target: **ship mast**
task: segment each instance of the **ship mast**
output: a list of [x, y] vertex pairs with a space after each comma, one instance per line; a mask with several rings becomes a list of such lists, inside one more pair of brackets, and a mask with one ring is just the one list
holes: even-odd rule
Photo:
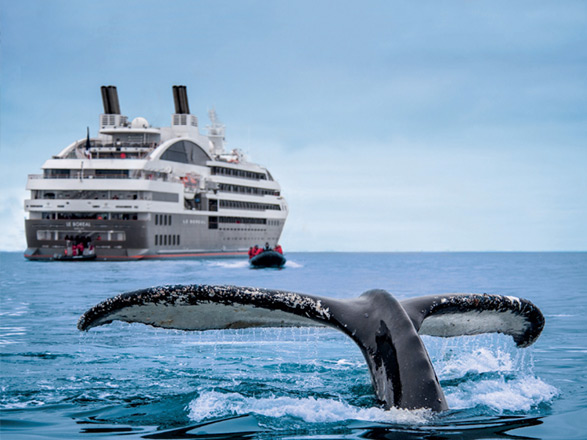
[[211, 124], [207, 126], [208, 132], [208, 136], [212, 144], [212, 151], [213, 155], [219, 155], [224, 153], [225, 129], [225, 125], [220, 122], [218, 118], [217, 113], [213, 107], [208, 113]]

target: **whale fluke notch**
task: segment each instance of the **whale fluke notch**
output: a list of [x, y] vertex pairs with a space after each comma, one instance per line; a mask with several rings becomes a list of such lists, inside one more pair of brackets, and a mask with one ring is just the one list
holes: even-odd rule
[[419, 334], [447, 337], [495, 332], [511, 335], [520, 347], [528, 346], [536, 340], [544, 325], [544, 319], [539, 309], [527, 300], [496, 295], [454, 294], [409, 299], [399, 302], [385, 290], [371, 290], [354, 299], [336, 299], [277, 290], [232, 286], [176, 285], [150, 288], [118, 295], [92, 307], [79, 318], [78, 327], [82, 332], [117, 320], [132, 323], [142, 323], [158, 327], [194, 331], [258, 327], [276, 327], [329, 326], [342, 331], [358, 345], [366, 359], [375, 393], [385, 408], [395, 407], [409, 409], [428, 408], [434, 411], [447, 410], [448, 406], [425, 347]]

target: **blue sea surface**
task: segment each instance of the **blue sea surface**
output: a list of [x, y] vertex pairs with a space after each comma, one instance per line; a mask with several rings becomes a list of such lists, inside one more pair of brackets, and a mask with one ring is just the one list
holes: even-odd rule
[[[251, 270], [244, 259], [116, 262], [29, 262], [19, 253], [0, 253], [0, 435], [1, 439], [41, 438], [242, 438], [351, 439], [355, 438], [420, 439], [587, 439], [587, 253], [290, 253], [284, 270]], [[394, 409], [385, 412], [376, 403], [363, 355], [349, 338], [333, 329], [256, 329], [198, 332], [183, 332], [117, 322], [82, 333], [75, 328], [80, 315], [91, 306], [118, 293], [163, 284], [228, 284], [280, 289], [339, 298], [353, 298], [372, 288], [384, 288], [400, 299], [448, 292], [474, 292], [519, 296], [533, 301], [546, 315], [546, 327], [535, 345], [519, 350], [509, 337], [497, 334], [452, 338], [423, 337], [451, 409], [442, 414]]]

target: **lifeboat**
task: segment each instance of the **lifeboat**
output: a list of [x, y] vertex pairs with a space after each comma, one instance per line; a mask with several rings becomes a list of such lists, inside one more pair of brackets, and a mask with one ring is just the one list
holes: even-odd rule
[[263, 251], [252, 257], [249, 261], [252, 268], [282, 268], [286, 262], [286, 258], [280, 253], [274, 250], [263, 250]]

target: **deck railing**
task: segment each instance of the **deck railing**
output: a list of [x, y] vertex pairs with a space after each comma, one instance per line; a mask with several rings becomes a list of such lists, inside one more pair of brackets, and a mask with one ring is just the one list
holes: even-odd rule
[[77, 180], [110, 179], [139, 180], [149, 180], [171, 182], [180, 181], [175, 177], [169, 177], [165, 174], [160, 173], [160, 174], [144, 172], [140, 174], [130, 175], [124, 173], [116, 174], [85, 174], [81, 175], [79, 172], [67, 175], [53, 175], [31, 174], [27, 175], [29, 180], [56, 179], [73, 179]]

